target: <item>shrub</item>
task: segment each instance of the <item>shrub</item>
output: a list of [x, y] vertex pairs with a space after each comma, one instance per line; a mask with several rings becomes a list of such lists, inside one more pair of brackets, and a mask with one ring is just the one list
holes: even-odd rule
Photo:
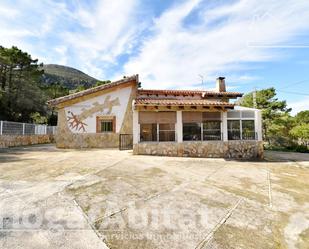
[[305, 145], [292, 145], [294, 146], [290, 146], [286, 149], [288, 149], [292, 151], [303, 153], [309, 153], [309, 150], [307, 146]]
[[309, 153], [309, 149], [306, 145], [302, 145], [295, 144], [288, 146], [285, 147], [283, 146], [277, 146], [271, 145], [273, 146], [266, 145], [263, 147], [267, 150], [279, 151], [292, 152]]

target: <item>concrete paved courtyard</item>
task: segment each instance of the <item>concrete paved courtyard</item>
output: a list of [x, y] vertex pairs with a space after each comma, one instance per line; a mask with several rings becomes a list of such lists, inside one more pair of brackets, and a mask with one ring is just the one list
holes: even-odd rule
[[240, 161], [217, 159], [183, 158], [140, 156], [133, 156], [130, 151], [107, 150], [94, 149], [90, 150], [60, 150], [51, 145], [0, 150], [0, 248], [111, 248], [115, 249], [180, 248], [258, 248], [309, 248], [309, 154], [266, 152], [266, 161]]

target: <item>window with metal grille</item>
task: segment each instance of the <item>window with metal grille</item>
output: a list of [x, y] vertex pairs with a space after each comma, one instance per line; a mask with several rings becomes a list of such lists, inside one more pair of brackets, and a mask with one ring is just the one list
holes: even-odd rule
[[106, 120], [102, 120], [101, 123], [101, 132], [112, 132], [113, 130], [113, 123], [110, 119], [110, 121]]
[[104, 133], [115, 132], [115, 121], [116, 121], [114, 116], [98, 116], [97, 119], [97, 125], [96, 129], [97, 133]]
[[254, 140], [258, 137], [256, 137], [255, 126], [254, 120], [228, 120], [228, 139], [231, 140]]
[[221, 121], [217, 121], [215, 120], [213, 121], [207, 121], [203, 122], [203, 140], [221, 140], [222, 137], [221, 132]]
[[242, 139], [245, 140], [255, 140], [256, 138], [255, 127], [254, 120], [242, 120]]
[[240, 120], [228, 120], [228, 140], [240, 140], [241, 138], [241, 131]]
[[175, 141], [175, 124], [159, 124], [159, 141]]

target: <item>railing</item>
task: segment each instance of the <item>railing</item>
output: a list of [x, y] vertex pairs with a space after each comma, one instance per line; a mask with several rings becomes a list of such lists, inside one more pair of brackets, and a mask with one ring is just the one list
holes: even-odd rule
[[257, 133], [254, 131], [243, 131], [241, 134], [240, 130], [229, 130], [228, 133], [228, 140], [256, 140], [257, 138]]
[[256, 140], [257, 138], [257, 133], [253, 131], [243, 131], [242, 134], [242, 139], [245, 140]]
[[228, 133], [228, 140], [239, 140], [241, 139], [241, 135], [240, 130], [229, 130]]
[[175, 131], [169, 130], [160, 130], [159, 133], [159, 141], [175, 141], [176, 137], [175, 136]]
[[38, 124], [23, 123], [8, 121], [0, 121], [0, 135], [38, 135], [55, 134], [56, 132], [56, 126], [50, 126]]
[[222, 134], [220, 130], [204, 130], [203, 133], [203, 141], [207, 141], [222, 140]]

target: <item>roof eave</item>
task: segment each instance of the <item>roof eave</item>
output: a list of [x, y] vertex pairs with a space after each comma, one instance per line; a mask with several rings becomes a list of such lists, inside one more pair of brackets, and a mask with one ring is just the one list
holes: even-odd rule
[[135, 81], [137, 87], [137, 85], [139, 80], [138, 78], [138, 74], [121, 79], [122, 80], [120, 80], [105, 84], [78, 92], [54, 99], [50, 100], [46, 102], [49, 106], [54, 107], [58, 107], [59, 105], [81, 97], [101, 91], [102, 91], [116, 87], [123, 84], [133, 82]]

